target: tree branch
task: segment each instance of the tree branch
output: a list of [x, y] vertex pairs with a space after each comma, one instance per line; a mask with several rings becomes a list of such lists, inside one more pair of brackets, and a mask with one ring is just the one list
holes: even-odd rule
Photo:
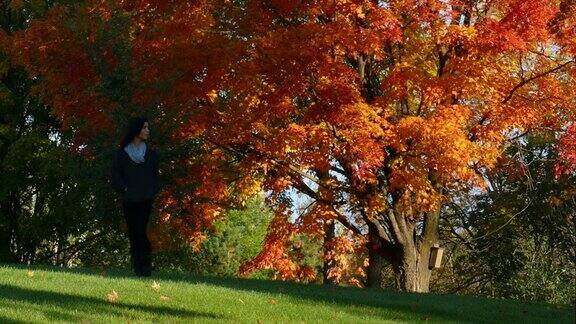
[[512, 88], [512, 89], [508, 95], [502, 102], [502, 104], [504, 104], [508, 102], [512, 97], [517, 90], [526, 84], [534, 80], [555, 72], [570, 64], [574, 63], [576, 62], [572, 60], [567, 62], [566, 62], [554, 68], [536, 75], [522, 81]]

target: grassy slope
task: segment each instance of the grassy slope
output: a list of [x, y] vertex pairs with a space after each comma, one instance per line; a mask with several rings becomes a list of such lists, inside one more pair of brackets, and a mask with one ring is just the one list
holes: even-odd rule
[[[328, 287], [271, 281], [232, 279], [190, 276], [178, 274], [160, 273], [149, 279], [132, 278], [127, 271], [117, 270], [102, 274], [93, 269], [66, 270], [48, 267], [30, 267], [31, 274], [26, 267], [0, 264], [0, 323], [9, 322], [127, 322], [252, 322], [272, 323], [281, 322], [348, 322], [352, 323], [369, 322], [408, 322], [421, 321], [446, 323], [451, 322], [545, 322], [574, 323], [574, 309], [543, 304], [524, 303], [508, 300], [494, 300], [450, 295], [418, 294], [409, 294], [348, 287]], [[116, 303], [108, 302], [105, 296], [113, 290], [119, 294]], [[151, 288], [153, 279], [161, 285], [158, 291]]]

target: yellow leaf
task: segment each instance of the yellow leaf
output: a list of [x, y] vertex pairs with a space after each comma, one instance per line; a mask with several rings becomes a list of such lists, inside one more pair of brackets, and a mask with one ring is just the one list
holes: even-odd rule
[[154, 280], [152, 284], [152, 289], [156, 290], [154, 291], [159, 291], [160, 289], [160, 285]]
[[115, 303], [118, 299], [118, 294], [114, 289], [112, 292], [107, 294], [106, 297], [107, 301], [111, 303]]
[[363, 8], [360, 6], [359, 5], [356, 9], [356, 13], [358, 18], [365, 18], [365, 13], [363, 12]]
[[216, 100], [218, 96], [218, 93], [214, 90], [213, 90], [209, 92], [208, 91], [207, 96], [208, 98], [211, 103], [214, 103]]

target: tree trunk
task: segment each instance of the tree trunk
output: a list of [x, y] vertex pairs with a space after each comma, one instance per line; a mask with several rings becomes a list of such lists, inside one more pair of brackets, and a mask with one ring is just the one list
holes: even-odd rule
[[397, 287], [400, 291], [417, 292], [428, 292], [431, 275], [431, 270], [429, 267], [430, 252], [432, 245], [438, 242], [438, 232], [440, 212], [440, 205], [436, 211], [427, 213], [424, 217], [422, 231], [419, 233], [415, 222], [406, 221], [405, 217], [391, 213], [389, 215], [390, 222], [394, 224], [394, 243], [379, 235], [383, 242], [382, 246], [381, 255], [386, 256], [387, 261], [392, 265], [395, 275]]
[[397, 286], [401, 291], [418, 292], [428, 292], [431, 274], [431, 270], [429, 268], [430, 247], [421, 246], [421, 251], [419, 251], [413, 247], [409, 247], [403, 250], [399, 262], [393, 266], [396, 279]]
[[[328, 277], [329, 271], [333, 266], [334, 260], [328, 260], [324, 257], [323, 272], [323, 285], [337, 285], [336, 279]], [[327, 224], [327, 229], [325, 233], [324, 240], [324, 254], [325, 256], [329, 252], [327, 249], [327, 243], [335, 238], [336, 233], [335, 229], [335, 222], [331, 219]]]
[[369, 264], [367, 270], [367, 277], [365, 282], [365, 286], [369, 287], [380, 288], [382, 287], [382, 270], [384, 266], [384, 258], [381, 253], [382, 247], [378, 235], [370, 231], [369, 234], [368, 252], [368, 256]]
[[10, 250], [11, 242], [11, 234], [10, 230], [6, 224], [1, 224], [0, 227], [0, 262], [14, 262], [14, 260], [12, 254]]
[[16, 206], [15, 204], [18, 198], [12, 191], [9, 195], [10, 196], [10, 200], [1, 204], [0, 205], [0, 262], [9, 262], [7, 263], [18, 262], [12, 250], [12, 239], [13, 239], [17, 224], [17, 217]]

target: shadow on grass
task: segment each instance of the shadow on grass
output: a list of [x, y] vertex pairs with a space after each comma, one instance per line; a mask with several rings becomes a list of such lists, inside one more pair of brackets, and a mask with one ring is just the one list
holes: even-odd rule
[[0, 315], [0, 323], [4, 323], [19, 324], [25, 324], [29, 323], [29, 322], [18, 320], [17, 320]]
[[[434, 294], [419, 294], [403, 293], [378, 289], [320, 285], [266, 280], [204, 276], [199, 276], [182, 273], [155, 272], [151, 278], [145, 278], [140, 280], [167, 280], [191, 284], [204, 284], [246, 291], [281, 295], [296, 299], [299, 302], [306, 301], [336, 305], [344, 312], [362, 316], [366, 316], [366, 309], [359, 309], [346, 306], [360, 306], [373, 308], [368, 315], [390, 319], [406, 319], [435, 320], [465, 322], [545, 322], [553, 318], [555, 322], [574, 323], [574, 309], [570, 307], [557, 307], [552, 305], [532, 303], [523, 303], [518, 301], [490, 299], [465, 296]], [[71, 269], [37, 266], [32, 269], [90, 275], [101, 275], [98, 270], [87, 268]], [[128, 270], [112, 269], [106, 272], [105, 276], [113, 278], [135, 278]], [[5, 265], [17, 268], [28, 269], [28, 267], [20, 265]]]
[[[80, 321], [86, 317], [72, 315], [67, 311], [74, 310], [85, 314], [100, 315], [105, 314], [126, 317], [130, 317], [130, 311], [136, 311], [148, 313], [152, 315], [173, 316], [189, 320], [201, 318], [222, 319], [222, 316], [217, 316], [211, 313], [199, 312], [170, 308], [171, 307], [145, 306], [134, 304], [127, 304], [119, 302], [112, 304], [100, 299], [89, 297], [73, 295], [49, 291], [36, 290], [26, 289], [14, 286], [4, 284], [0, 284], [0, 306], [5, 306], [10, 307], [15, 302], [22, 302], [29, 303], [25, 308], [39, 310], [48, 318], [55, 320]], [[60, 311], [54, 309], [56, 307], [66, 311]]]
[[188, 274], [160, 273], [153, 279], [192, 283], [198, 283], [246, 291], [288, 296], [301, 301], [307, 301], [337, 305], [344, 312], [361, 316], [366, 316], [366, 309], [351, 308], [346, 306], [354, 306], [371, 307], [370, 316], [388, 319], [405, 319], [436, 320], [462, 322], [486, 323], [490, 322], [497, 323], [506, 322], [539, 323], [546, 322], [552, 318], [557, 323], [574, 323], [574, 307], [557, 307], [548, 304], [526, 303], [514, 300], [503, 300], [482, 298], [470, 296], [463, 296], [429, 293], [425, 294], [397, 292], [371, 288], [363, 288], [339, 286], [329, 286], [279, 281], [208, 276], [196, 276]]

